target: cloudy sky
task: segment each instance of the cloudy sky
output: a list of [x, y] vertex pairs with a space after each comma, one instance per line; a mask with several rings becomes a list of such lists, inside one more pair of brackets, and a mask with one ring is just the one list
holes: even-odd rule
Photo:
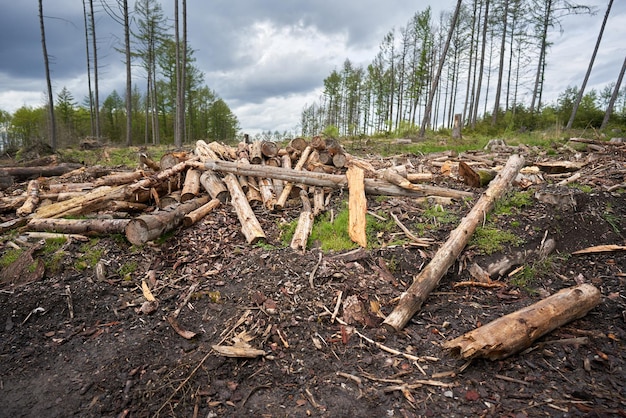
[[[205, 83], [225, 100], [239, 119], [243, 131], [253, 134], [263, 131], [296, 131], [303, 105], [315, 103], [320, 97], [323, 80], [334, 69], [340, 69], [346, 58], [358, 65], [368, 66], [376, 54], [383, 36], [390, 30], [406, 26], [412, 15], [431, 5], [435, 22], [442, 11], [452, 11], [456, 0], [307, 0], [228, 0], [188, 1], [189, 44], [195, 51], [196, 65], [205, 75]], [[44, 103], [45, 80], [37, 6], [37, 1], [1, 0], [0, 27], [0, 109], [12, 112], [24, 105], [37, 107]], [[46, 0], [44, 4], [47, 46], [50, 56], [54, 95], [66, 86], [77, 101], [82, 102], [87, 95], [86, 66], [82, 4], [76, 0]], [[579, 0], [597, 8], [596, 16], [572, 16], [564, 19], [564, 33], [553, 32], [550, 39], [553, 43], [549, 54], [544, 101], [551, 102], [568, 86], [581, 85], [606, 8], [608, 0]], [[616, 80], [626, 53], [626, 0], [615, 0], [588, 88], [603, 88], [606, 83]], [[115, 50], [123, 36], [122, 27], [101, 11], [97, 16], [100, 70], [100, 96], [102, 100], [115, 89], [123, 95], [124, 89], [123, 57]], [[174, 1], [161, 1], [166, 15], [171, 18]], [[93, 0], [100, 11], [100, 0]], [[139, 86], [145, 83], [138, 77]]]

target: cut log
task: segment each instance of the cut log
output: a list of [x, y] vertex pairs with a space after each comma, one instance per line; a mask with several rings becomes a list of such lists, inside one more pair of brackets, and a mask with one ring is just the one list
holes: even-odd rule
[[224, 181], [229, 190], [231, 197], [231, 203], [235, 210], [242, 227], [242, 231], [249, 245], [250, 244], [254, 244], [259, 241], [265, 239], [266, 237], [259, 222], [251, 208], [244, 194], [236, 177], [232, 174], [228, 174], [224, 177]]
[[[258, 183], [254, 177], [248, 177], [246, 181], [247, 188], [247, 192], [245, 192], [246, 197], [250, 205], [255, 207], [263, 204], [263, 200]], [[238, 178], [238, 180], [241, 185], [241, 182]]]
[[39, 180], [31, 180], [28, 184], [26, 192], [27, 196], [26, 200], [20, 208], [18, 208], [16, 212], [17, 216], [25, 216], [29, 215], [34, 212], [35, 209], [39, 203], [40, 198], [39, 191], [40, 193]]
[[78, 234], [90, 236], [99, 235], [119, 234], [123, 233], [131, 219], [31, 219], [25, 227], [28, 231], [51, 232], [69, 234]]
[[383, 324], [387, 329], [400, 331], [411, 318], [421, 307], [424, 301], [459, 255], [473, 234], [476, 228], [484, 219], [487, 213], [491, 211], [495, 203], [510, 186], [510, 184], [524, 164], [524, 158], [518, 155], [512, 155], [505, 166], [471, 210], [461, 221], [459, 225], [451, 232], [447, 241], [442, 245], [428, 265], [415, 278], [412, 285], [401, 295], [398, 305], [385, 320]]
[[460, 114], [454, 114], [454, 119], [452, 131], [452, 138], [458, 140], [462, 139], [462, 125], [461, 121], [462, 115]]
[[259, 191], [261, 195], [264, 205], [268, 210], [273, 211], [276, 203], [276, 195], [274, 191], [273, 185], [271, 180], [266, 178], [259, 178], [258, 181]]
[[181, 203], [181, 191], [178, 190], [160, 197], [156, 193], [154, 199], [157, 206], [161, 209], [165, 209], [171, 206], [176, 206]]
[[131, 220], [125, 228], [125, 234], [128, 241], [135, 245], [141, 245], [159, 237], [164, 233], [172, 230], [181, 224], [185, 215], [210, 201], [208, 196], [202, 196], [181, 204], [171, 211], [161, 211], [150, 214], [140, 216]]
[[132, 183], [141, 179], [145, 177], [144, 171], [132, 171], [130, 172], [112, 173], [100, 178], [94, 182], [93, 187], [107, 186], [113, 186], [127, 184]]
[[228, 196], [228, 191], [221, 178], [216, 175], [213, 171], [207, 170], [202, 173], [200, 177], [200, 182], [206, 191], [210, 194], [213, 199], [219, 199], [222, 203], [225, 202]]
[[341, 168], [345, 167], [347, 163], [347, 158], [345, 154], [339, 153], [341, 154], [335, 154], [332, 158], [332, 163], [334, 167]]
[[195, 169], [191, 168], [186, 171], [185, 178], [181, 195], [181, 202], [185, 202], [194, 198], [199, 194], [201, 184], [200, 179], [202, 172]]
[[601, 293], [597, 288], [589, 284], [583, 284], [564, 289], [551, 296], [532, 305], [502, 317], [452, 340], [445, 342], [443, 346], [457, 356], [467, 359], [479, 357], [495, 360], [502, 359], [529, 347], [535, 340], [553, 330], [569, 322], [584, 316], [601, 302]]
[[141, 153], [139, 159], [141, 164], [150, 169], [154, 171], [159, 171], [161, 168], [159, 164], [154, 161], [146, 154], [145, 153]]
[[268, 158], [276, 157], [278, 154], [279, 148], [275, 142], [265, 140], [261, 142], [261, 151], [262, 155]]
[[220, 158], [216, 152], [203, 140], [196, 141], [195, 154], [200, 157], [201, 161], [212, 160], [219, 160]]
[[208, 214], [216, 208], [219, 207], [222, 202], [218, 198], [214, 198], [197, 209], [194, 210], [184, 216], [183, 222], [183, 226], [188, 227], [197, 222]]
[[407, 174], [406, 178], [411, 182], [415, 183], [416, 182], [425, 182], [433, 180], [433, 174], [431, 173], [407, 173]]
[[261, 164], [263, 160], [262, 148], [262, 144], [261, 141], [254, 141], [249, 147], [250, 163], [253, 164]]
[[326, 146], [326, 142], [324, 138], [323, 137], [318, 135], [313, 137], [310, 144], [312, 148], [318, 151], [322, 151], [325, 150]]
[[475, 170], [466, 163], [462, 161], [459, 164], [459, 176], [463, 177], [465, 183], [472, 187], [482, 187], [487, 185], [495, 177], [497, 173], [493, 170]]
[[[307, 161], [312, 149], [310, 146], [307, 146], [302, 153], [299, 160], [296, 165], [294, 169], [288, 171], [295, 171], [296, 175], [290, 179], [286, 178], [281, 178], [283, 180], [287, 180], [289, 182], [284, 185], [283, 191], [277, 200], [275, 205], [275, 209], [282, 210], [285, 206], [286, 202], [290, 195], [294, 185], [293, 182], [295, 181], [299, 181], [298, 175], [300, 175], [302, 171], [303, 166]], [[277, 178], [281, 177], [273, 176], [266, 176], [268, 177]], [[279, 169], [273, 168], [274, 170], [282, 170], [284, 169]], [[273, 167], [265, 167], [267, 168], [271, 168]], [[292, 142], [296, 140], [294, 139]]]
[[313, 211], [313, 216], [315, 217], [325, 210], [325, 202], [324, 189], [321, 187], [314, 187], [313, 194], [314, 198]]
[[[223, 161], [208, 161], [204, 163], [190, 163], [198, 168], [242, 175], [261, 177], [275, 178], [290, 182], [297, 182], [312, 186], [343, 188], [347, 187], [347, 179], [345, 175], [337, 175], [322, 173], [309, 172], [292, 169], [255, 165], [244, 165], [236, 163]], [[368, 194], [395, 196], [420, 197], [430, 195], [435, 196], [450, 197], [458, 199], [473, 197], [474, 193], [426, 185], [414, 185], [409, 189], [403, 189], [384, 180], [365, 178], [365, 189]], [[290, 183], [286, 184], [281, 198], [286, 194], [285, 190]], [[284, 204], [279, 197], [277, 205]], [[289, 188], [289, 193], [291, 192], [292, 184]]]
[[0, 177], [4, 177], [9, 176], [18, 181], [23, 181], [31, 178], [59, 176], [72, 171], [75, 169], [82, 167], [82, 164], [72, 163], [64, 163], [52, 166], [32, 167], [4, 167], [0, 169]]
[[298, 223], [290, 244], [290, 247], [295, 250], [306, 251], [307, 244], [314, 222], [314, 217], [311, 208], [311, 204], [306, 191], [302, 190], [300, 192], [300, 196], [303, 205], [303, 209], [299, 217]]
[[229, 160], [235, 160], [237, 157], [237, 150], [227, 145], [215, 141], [211, 141], [213, 142], [208, 143], [208, 147], [216, 154], [218, 155], [220, 159]]
[[307, 147], [309, 145], [305, 139], [300, 137], [296, 137], [298, 138], [295, 138], [290, 141], [288, 146], [298, 151], [303, 152]]
[[346, 173], [348, 181], [349, 195], [349, 221], [348, 230], [351, 240], [364, 248], [367, 248], [366, 225], [367, 203], [364, 184], [364, 170], [358, 167], [350, 166]]

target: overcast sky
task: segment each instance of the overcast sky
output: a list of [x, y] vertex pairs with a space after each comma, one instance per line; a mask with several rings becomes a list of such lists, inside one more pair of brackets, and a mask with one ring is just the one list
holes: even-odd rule
[[[453, 11], [456, 0], [306, 0], [227, 0], [188, 1], [189, 44], [195, 51], [196, 65], [205, 75], [205, 84], [226, 101], [239, 120], [243, 131], [252, 134], [262, 131], [296, 131], [303, 105], [315, 103], [320, 97], [324, 78], [334, 69], [340, 69], [346, 58], [358, 65], [367, 66], [375, 56], [384, 35], [390, 30], [405, 27], [413, 14], [423, 10], [430, 4], [433, 10], [433, 21], [438, 21], [440, 11]], [[36, 1], [0, 0], [0, 109], [12, 112], [24, 105], [37, 107], [45, 103], [45, 79], [37, 5]], [[66, 86], [79, 104], [87, 95], [85, 41], [81, 1], [75, 0], [44, 0], [45, 29], [55, 97]], [[544, 102], [551, 102], [568, 86], [581, 85], [609, 0], [579, 0], [597, 8], [596, 16], [572, 16], [564, 19], [564, 33], [554, 32], [550, 39], [553, 43], [548, 58]], [[587, 90], [602, 87], [608, 82], [616, 80], [626, 53], [626, 0], [615, 0]], [[102, 101], [115, 89], [123, 96], [125, 79], [122, 55], [115, 50], [123, 36], [122, 28], [102, 12], [97, 15], [100, 70], [100, 97]], [[171, 17], [174, 1], [161, 1], [166, 16]], [[145, 83], [140, 77], [136, 81], [142, 88]], [[93, 0], [100, 10], [100, 0]], [[135, 1], [129, 0], [131, 9]]]

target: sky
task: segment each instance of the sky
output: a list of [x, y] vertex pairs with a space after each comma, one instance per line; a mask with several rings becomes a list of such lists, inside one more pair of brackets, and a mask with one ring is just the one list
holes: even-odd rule
[[[187, 3], [189, 44], [195, 51], [196, 65], [204, 74], [205, 84], [223, 99], [238, 118], [243, 132], [253, 135], [262, 131], [297, 132], [302, 108], [318, 101], [322, 94], [323, 80], [335, 69], [340, 70], [346, 58], [365, 68], [373, 59], [386, 32], [406, 26], [412, 16], [430, 5], [433, 11], [433, 21], [438, 21], [441, 11], [451, 12], [456, 4], [456, 0], [306, 0], [214, 0], [210, 1], [192, 0]], [[38, 107], [45, 103], [45, 79], [37, 1], [0, 0], [0, 109], [12, 113], [22, 105]], [[80, 104], [88, 94], [82, 4], [76, 0], [47, 0], [43, 2], [47, 47], [50, 60], [54, 96], [65, 86]], [[596, 8], [595, 16], [570, 16], [563, 19], [563, 31], [552, 31], [544, 91], [544, 103], [552, 102], [568, 87], [582, 84], [609, 0], [578, 0]], [[626, 53], [626, 0], [615, 0], [587, 89], [601, 89], [608, 83], [616, 80]], [[123, 96], [125, 81], [123, 56], [117, 50], [123, 37], [123, 28], [102, 11], [96, 15], [98, 45], [100, 100], [104, 100], [114, 89]], [[161, 1], [166, 16], [173, 17], [173, 1]], [[141, 87], [146, 83], [138, 73], [134, 81]], [[100, 9], [100, 0], [94, 0], [94, 7]], [[131, 9], [135, 1], [129, 0]]]

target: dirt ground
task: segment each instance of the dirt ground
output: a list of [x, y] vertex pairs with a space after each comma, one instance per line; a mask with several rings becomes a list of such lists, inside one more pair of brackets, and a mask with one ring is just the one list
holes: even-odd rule
[[[224, 205], [192, 227], [178, 229], [163, 242], [136, 247], [117, 235], [102, 237], [97, 244], [106, 274], [99, 278], [94, 270], [76, 268], [83, 243], [73, 240], [65, 244], [61, 269], [29, 284], [0, 290], [0, 416], [5, 417], [385, 417], [580, 417], [626, 416], [626, 251], [571, 255], [576, 250], [602, 244], [626, 245], [626, 191], [606, 188], [625, 181], [626, 161], [623, 154], [603, 155], [583, 168], [578, 182], [593, 189], [575, 194], [576, 206], [564, 208], [537, 200], [495, 221], [523, 239], [523, 244], [485, 256], [469, 245], [401, 333], [385, 331], [375, 307], [385, 316], [395, 308], [397, 299], [445, 241], [456, 224], [436, 224], [424, 215], [424, 205], [407, 198], [369, 199], [369, 211], [396, 215], [407, 225], [428, 224], [423, 236], [436, 240], [428, 249], [407, 245], [388, 245], [401, 234], [400, 229], [379, 235], [375, 246], [347, 257], [313, 248], [302, 254], [281, 245], [279, 222], [299, 217], [298, 206], [278, 214], [255, 209], [268, 238], [267, 245], [247, 245], [232, 207]], [[601, 303], [584, 316], [534, 341], [528, 349], [502, 360], [460, 360], [442, 348], [443, 343], [490, 321], [527, 306], [559, 290], [581, 283], [591, 283], [602, 292]], [[467, 267], [472, 261], [484, 266], [509, 254], [535, 250], [546, 237], [556, 240], [556, 252], [524, 283], [516, 275], [491, 278], [507, 284], [500, 288], [454, 287], [457, 282], [471, 279]], [[266, 354], [256, 358], [228, 358], [211, 349], [213, 345], [231, 345], [238, 338]], [[368, 308], [364, 320], [343, 326], [349, 319], [337, 299], [359, 301]], [[142, 280], [151, 285], [159, 306], [152, 312], [143, 309]], [[470, 202], [456, 202], [444, 207], [460, 218], [472, 208]], [[459, 181], [437, 178], [433, 184], [471, 191]], [[335, 191], [330, 206], [334, 211], [346, 196]], [[175, 331], [174, 327], [197, 334], [188, 340]], [[1, 251], [9, 249], [13, 236], [2, 238]], [[532, 254], [519, 263], [528, 266], [538, 262]], [[137, 266], [129, 275], [120, 273], [123, 265]], [[534, 193], [549, 186], [542, 184], [529, 187]], [[50, 256], [34, 249], [33, 259]], [[417, 167], [423, 156], [408, 156]], [[179, 309], [176, 325], [167, 321]]]

